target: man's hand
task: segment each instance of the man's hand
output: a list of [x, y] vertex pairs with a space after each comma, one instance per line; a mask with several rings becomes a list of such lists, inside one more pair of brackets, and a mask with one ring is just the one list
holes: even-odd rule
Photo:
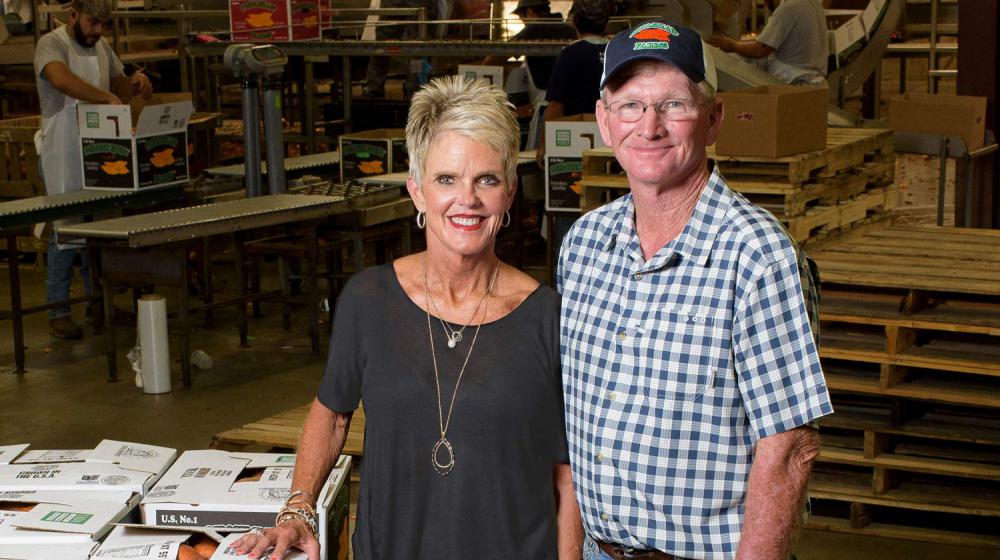
[[129, 79], [129, 88], [132, 96], [139, 95], [148, 99], [152, 94], [152, 84], [148, 77], [141, 71], [135, 71]]
[[734, 46], [735, 41], [730, 37], [722, 35], [714, 35], [706, 39], [707, 43], [718, 48], [724, 52], [731, 52], [734, 50]]
[[105, 98], [99, 102], [104, 104], [119, 105], [123, 103], [119, 97], [114, 94], [110, 92], [105, 92], [106, 94]]

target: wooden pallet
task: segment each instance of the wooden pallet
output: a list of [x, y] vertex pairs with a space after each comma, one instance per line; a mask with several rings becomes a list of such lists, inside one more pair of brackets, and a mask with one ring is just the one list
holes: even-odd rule
[[757, 158], [753, 157], [716, 155], [712, 146], [708, 149], [709, 156], [718, 163], [722, 172], [727, 176], [761, 175], [785, 178], [791, 184], [800, 185], [815, 177], [831, 177], [841, 171], [860, 165], [869, 160], [893, 154], [894, 132], [886, 129], [848, 128], [829, 128], [826, 149], [778, 158]]
[[[264, 418], [214, 435], [210, 447], [230, 451], [252, 451], [293, 450], [297, 449], [302, 427], [311, 405], [303, 405], [270, 417]], [[359, 407], [353, 415], [343, 453], [357, 458], [363, 455], [365, 418], [363, 407]]]
[[0, 199], [24, 198], [44, 194], [45, 188], [39, 172], [39, 159], [35, 149], [33, 137], [40, 125], [40, 116], [0, 120]]
[[823, 283], [851, 286], [861, 289], [882, 288], [900, 291], [909, 294], [916, 304], [936, 294], [972, 294], [978, 296], [1000, 296], [1000, 283], [997, 271], [1000, 267], [1000, 230], [992, 230], [916, 225], [885, 226], [865, 229], [809, 253], [821, 267]]
[[805, 242], [819, 235], [840, 231], [865, 223], [870, 223], [890, 217], [897, 197], [897, 191], [895, 186], [877, 188], [830, 206], [816, 206], [803, 215], [784, 219], [783, 221], [792, 237], [799, 242]]

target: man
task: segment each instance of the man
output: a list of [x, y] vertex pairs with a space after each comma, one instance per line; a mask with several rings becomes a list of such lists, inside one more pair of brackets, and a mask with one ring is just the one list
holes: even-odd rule
[[578, 219], [561, 246], [558, 281], [562, 299], [562, 356], [569, 450], [591, 558], [718, 558], [787, 559], [802, 511], [810, 465], [818, 453], [818, 436], [808, 424], [832, 410], [808, 318], [795, 248], [776, 219], [731, 190], [705, 151], [716, 139], [723, 117], [723, 102], [715, 96], [716, 70], [695, 31], [652, 21], [616, 35], [608, 44], [596, 113], [601, 135], [627, 174], [631, 193]]
[[[385, 96], [385, 84], [389, 68], [390, 58], [385, 56], [371, 56], [366, 71], [366, 82], [363, 88], [363, 94], [370, 98], [379, 98]], [[413, 40], [417, 39], [417, 25], [394, 23], [400, 20], [414, 19], [410, 17], [381, 16], [379, 20], [380, 24], [375, 28], [376, 40], [382, 41], [392, 39]], [[385, 9], [396, 8], [424, 8], [426, 20], [437, 19], [438, 0], [381, 0], [381, 8]], [[406, 84], [407, 94], [411, 94], [417, 89], [416, 77], [411, 71]]]
[[[562, 13], [551, 13], [549, 0], [519, 0], [512, 13], [518, 16], [524, 23], [524, 28], [512, 37], [511, 41], [529, 41], [542, 40], [577, 39], [577, 31], [570, 25], [562, 22]], [[551, 73], [556, 62], [556, 57], [528, 56], [526, 62], [533, 85], [538, 90], [547, 90]], [[489, 56], [481, 64], [488, 65], [498, 65], [503, 63], [506, 58], [498, 56]]]
[[11, 16], [16, 16], [18, 20], [23, 26], [20, 32], [27, 33], [32, 33], [34, 24], [32, 14], [32, 7], [29, 0], [3, 0], [2, 7], [2, 13]]
[[747, 58], [757, 60], [760, 67], [778, 79], [789, 84], [819, 87], [827, 87], [826, 77], [829, 51], [828, 34], [824, 10], [820, 0], [785, 0], [775, 9], [775, 0], [764, 0], [773, 12], [761, 34], [755, 40], [739, 41], [726, 36], [718, 35], [709, 38], [707, 42], [726, 52], [732, 52]]
[[[36, 138], [47, 194], [56, 194], [81, 190], [83, 185], [80, 140], [76, 108], [78, 103], [118, 104], [136, 94], [148, 96], [152, 89], [149, 79], [139, 71], [130, 77], [124, 76], [122, 64], [101, 34], [111, 15], [113, 0], [74, 0], [68, 4], [68, 23], [42, 36], [36, 46], [34, 62], [42, 116], [41, 128]], [[73, 270], [73, 262], [79, 252], [81, 260], [81, 274], [88, 295], [90, 290], [86, 253], [57, 243], [57, 235], [52, 235], [49, 240], [46, 291], [48, 304], [68, 300]], [[82, 338], [82, 329], [71, 319], [69, 305], [49, 309], [49, 322], [52, 335], [66, 339]]]

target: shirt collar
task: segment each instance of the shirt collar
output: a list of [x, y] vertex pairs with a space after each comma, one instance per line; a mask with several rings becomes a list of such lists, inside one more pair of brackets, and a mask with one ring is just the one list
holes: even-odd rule
[[[724, 222], [727, 212], [731, 205], [732, 194], [726, 186], [723, 178], [714, 162], [709, 161], [712, 170], [686, 225], [678, 237], [666, 245], [651, 261], [658, 260], [672, 253], [677, 253], [682, 257], [688, 259], [703, 267], [708, 261], [715, 237]], [[635, 207], [631, 192], [618, 201], [620, 205], [604, 232], [605, 241], [602, 250], [609, 251], [617, 246], [628, 247], [634, 240], [637, 244], [634, 226]]]

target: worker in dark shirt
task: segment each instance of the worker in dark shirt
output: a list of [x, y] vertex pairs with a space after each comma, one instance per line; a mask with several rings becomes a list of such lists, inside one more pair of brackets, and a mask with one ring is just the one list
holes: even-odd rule
[[[512, 37], [512, 41], [556, 40], [577, 39], [577, 31], [570, 25], [562, 22], [562, 14], [550, 12], [549, 0], [520, 0], [512, 13], [518, 16], [525, 24], [524, 28]], [[557, 57], [528, 56], [526, 60], [530, 76], [535, 88], [539, 90], [547, 90], [550, 77]], [[485, 59], [483, 64], [490, 65], [502, 64], [505, 58], [500, 56], [492, 56]]]
[[[596, 103], [600, 96], [599, 86], [603, 69], [604, 48], [608, 40], [604, 35], [611, 13], [612, 6], [608, 0], [575, 0], [570, 13], [571, 20], [578, 33], [578, 40], [564, 48], [559, 55], [552, 73], [546, 95], [548, 103], [544, 115], [545, 122], [579, 114], [594, 113]], [[540, 167], [544, 167], [545, 144], [543, 129], [538, 143], [537, 158]]]

